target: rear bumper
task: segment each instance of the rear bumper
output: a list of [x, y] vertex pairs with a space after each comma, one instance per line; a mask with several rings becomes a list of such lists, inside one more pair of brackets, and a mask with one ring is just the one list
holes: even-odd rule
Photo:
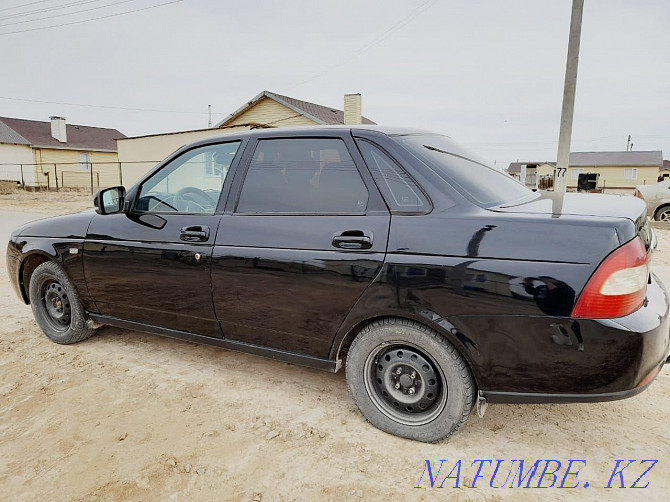
[[592, 403], [595, 402], [604, 402], [624, 399], [635, 396], [647, 389], [651, 382], [649, 382], [643, 386], [623, 391], [595, 394], [559, 394], [527, 393], [484, 391], [482, 393], [488, 403], [525, 404], [533, 403], [540, 404]]
[[645, 390], [670, 359], [670, 319], [668, 315], [668, 295], [662, 283], [652, 274], [645, 305], [629, 316], [611, 320], [578, 319], [538, 316], [508, 316], [454, 319], [457, 328], [465, 333], [488, 326], [490, 335], [470, 355], [479, 388], [489, 403], [555, 403], [611, 401], [633, 396]]

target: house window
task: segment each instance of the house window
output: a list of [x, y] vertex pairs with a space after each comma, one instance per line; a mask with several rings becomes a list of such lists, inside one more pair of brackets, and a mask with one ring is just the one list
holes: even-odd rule
[[79, 167], [80, 171], [89, 171], [90, 167], [90, 154], [87, 152], [82, 152], [84, 153], [79, 153]]
[[582, 168], [571, 168], [570, 171], [570, 179], [572, 179], [576, 180], [579, 178], [579, 174], [584, 172], [584, 169]]
[[638, 176], [638, 169], [636, 168], [624, 168], [624, 179], [629, 180], [636, 180]]

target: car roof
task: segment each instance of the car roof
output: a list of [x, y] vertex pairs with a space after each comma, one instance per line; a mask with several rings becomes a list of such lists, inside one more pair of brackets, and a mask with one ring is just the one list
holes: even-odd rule
[[329, 125], [270, 128], [261, 128], [243, 131], [239, 131], [224, 133], [195, 141], [183, 146], [190, 147], [212, 143], [223, 140], [231, 140], [248, 138], [253, 137], [261, 138], [266, 137], [279, 137], [304, 136], [313, 135], [317, 136], [324, 133], [341, 132], [351, 132], [355, 134], [356, 130], [367, 131], [371, 131], [391, 136], [417, 135], [432, 134], [430, 135], [440, 134], [435, 132], [413, 128], [392, 126], [364, 125]]

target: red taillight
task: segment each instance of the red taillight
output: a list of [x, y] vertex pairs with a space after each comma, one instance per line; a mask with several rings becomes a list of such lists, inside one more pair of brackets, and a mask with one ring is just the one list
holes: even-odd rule
[[635, 191], [635, 196], [639, 198], [644, 200], [643, 194], [637, 189]]
[[582, 291], [572, 312], [571, 317], [597, 319], [622, 317], [633, 312], [642, 306], [645, 298], [649, 272], [648, 259], [644, 244], [640, 238], [638, 236], [610, 254], [599, 266]]

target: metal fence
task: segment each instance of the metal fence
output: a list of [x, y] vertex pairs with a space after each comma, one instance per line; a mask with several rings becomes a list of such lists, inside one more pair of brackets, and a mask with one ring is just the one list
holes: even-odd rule
[[159, 161], [136, 161], [132, 162], [98, 162], [42, 163], [38, 164], [32, 163], [15, 164], [9, 163], [0, 163], [0, 181], [16, 182], [18, 188], [33, 190], [37, 190], [88, 189], [93, 193], [101, 188], [119, 185], [123, 185], [124, 177], [124, 170], [127, 174], [129, 169], [133, 171], [133, 181], [149, 170]]

